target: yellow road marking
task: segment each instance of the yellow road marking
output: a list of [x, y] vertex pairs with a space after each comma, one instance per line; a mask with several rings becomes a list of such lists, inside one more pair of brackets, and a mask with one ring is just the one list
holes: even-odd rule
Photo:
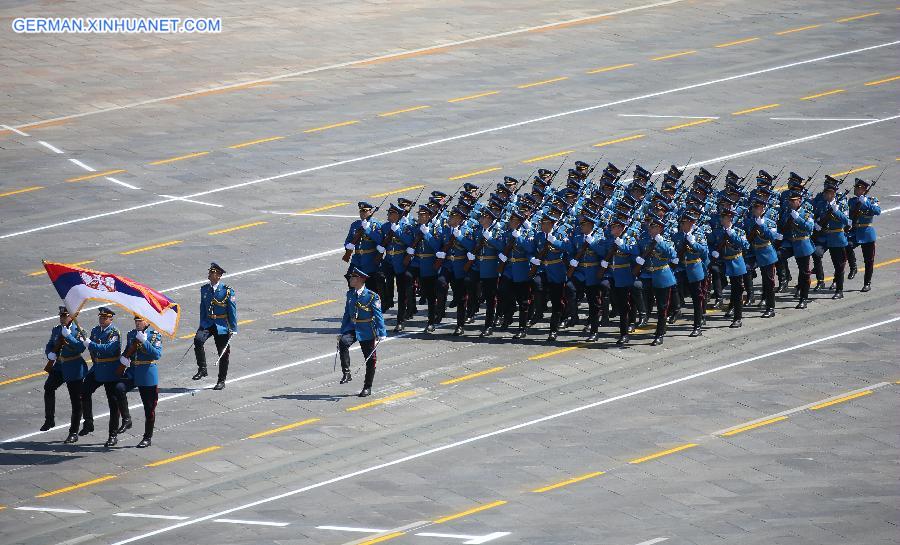
[[774, 103], [744, 110], [736, 111], [731, 114], [736, 116], [758, 111], [770, 109], [775, 108], [781, 105], [777, 103]]
[[417, 395], [416, 390], [408, 390], [369, 402], [347, 408], [346, 411], [349, 412], [355, 411], [383, 404], [394, 400], [401, 399]]
[[498, 94], [501, 92], [499, 91], [490, 91], [477, 94], [461, 97], [450, 99], [447, 102], [453, 103], [480, 98], [483, 97]]
[[566, 486], [602, 475], [606, 472], [599, 471], [579, 476], [550, 485], [532, 490], [533, 493], [540, 493], [545, 492]]
[[199, 152], [156, 161], [149, 163], [149, 165], [161, 165], [183, 160], [196, 157], [204, 156], [210, 153], [208, 150], [203, 152]]
[[874, 86], [893, 81], [900, 79], [900, 75], [896, 76], [895, 76], [880, 80], [871, 81], [864, 84], [866, 86]]
[[751, 37], [753, 38], [748, 38], [730, 42], [715, 45], [716, 48], [725, 48], [733, 46], [747, 43], [759, 40], [759, 37]]
[[274, 313], [273, 316], [280, 316], [290, 314], [301, 311], [317, 307], [336, 302], [336, 299], [330, 299], [314, 303], [278, 312]]
[[264, 86], [269, 86], [273, 82], [265, 81], [251, 83], [235, 85], [220, 89], [212, 89], [207, 91], [203, 91], [181, 96], [178, 96], [168, 99], [173, 101], [178, 100], [188, 100], [201, 97], [220, 94], [233, 91], [247, 89]]
[[600, 16], [591, 17], [579, 20], [559, 23], [532, 29], [528, 32], [544, 32], [577, 26], [588, 24], [601, 20], [611, 19], [613, 16], [605, 15], [598, 15]]
[[801, 100], [810, 100], [822, 97], [831, 95], [845, 92], [845, 89], [836, 89], [816, 94], [802, 97], [801, 96]]
[[256, 319], [244, 319], [246, 320], [241, 320], [237, 322], [237, 325], [243, 325], [251, 323], [256, 321]]
[[477, 171], [455, 176], [449, 178], [448, 180], [452, 181], [466, 178], [483, 174], [497, 171], [502, 169], [502, 167], [494, 167], [490, 168]]
[[106, 475], [106, 476], [70, 486], [47, 492], [37, 495], [36, 498], [44, 498], [68, 492], [117, 478], [115, 475]]
[[326, 130], [334, 128], [346, 126], [358, 123], [360, 122], [357, 120], [350, 120], [352, 121], [347, 121], [333, 124], [309, 129], [302, 131], [305, 133], [312, 133]]
[[538, 360], [579, 349], [585, 346], [583, 343], [578, 345], [568, 347], [547, 352], [528, 357], [529, 360]]
[[785, 420], [789, 417], [785, 416], [780, 416], [773, 418], [769, 419], [752, 424], [737, 428], [721, 434], [721, 436], [729, 437], [747, 431], [771, 424], [777, 422]]
[[870, 17], [880, 15], [880, 12], [872, 12], [864, 14], [858, 15], [835, 20], [835, 22], [841, 23], [848, 22], [861, 19]]
[[14, 383], [45, 375], [47, 373], [43, 371], [5, 380], [0, 382], [0, 386]]
[[662, 56], [651, 58], [652, 61], [659, 61], [679, 57], [696, 53], [696, 50], [687, 50], [689, 51], [684, 51], [677, 53]]
[[286, 138], [283, 136], [276, 136], [273, 137], [255, 140], [242, 143], [230, 146], [227, 147], [230, 149], [237, 149], [268, 142], [280, 140]]
[[617, 139], [603, 142], [593, 145], [593, 147], [603, 147], [605, 146], [623, 142], [641, 138], [647, 135], [643, 134], [639, 134], [631, 136]]
[[810, 407], [811, 410], [819, 410], [830, 406], [848, 401], [854, 399], [872, 394], [874, 392], [871, 390], [865, 390], [857, 393], [845, 396]]
[[214, 446], [191, 452], [147, 464], [144, 467], [155, 467], [182, 460], [188, 458], [193, 457], [217, 450], [223, 447], [220, 446]]
[[574, 153], [574, 150], [569, 150], [547, 155], [531, 158], [521, 162], [526, 164], [536, 162], [547, 159], [557, 157]]
[[411, 186], [378, 194], [370, 195], [370, 198], [379, 198], [393, 195], [419, 189], [426, 187], [423, 185], [414, 185], [416, 186]]
[[208, 232], [208, 235], [218, 235], [232, 232], [261, 225], [267, 224], [267, 221], [259, 221], [224, 229]]
[[[878, 263], [874, 265], [873, 269], [876, 269], [885, 266], [900, 262], [900, 258], [897, 258]], [[824, 283], [832, 280], [835, 278], [832, 276], [828, 276], [823, 279]], [[864, 265], [862, 269], [865, 269]]]
[[706, 123], [714, 121], [715, 120], [711, 118], [706, 118], [708, 119], [703, 119], [685, 123], [674, 126], [668, 127], [663, 130], [667, 131], [671, 131], [679, 129]]
[[316, 208], [304, 210], [297, 213], [299, 214], [310, 214], [328, 210], [351, 204], [348, 202], [340, 202], [342, 203], [337, 203]]
[[[442, 385], [449, 385], [461, 382], [482, 376], [493, 373], [498, 372], [506, 368], [504, 365], [497, 367], [478, 372], [476, 372], [466, 375], [447, 380], [440, 383]], [[1, 386], [4, 383], [0, 383]]]
[[270, 435], [320, 421], [320, 418], [312, 418], [304, 420], [258, 433], [246, 437], [249, 439], [254, 439]]
[[363, 61], [359, 61], [352, 64], [354, 67], [376, 64], [427, 55], [438, 53], [450, 48], [446, 46], [435, 46], [435, 47], [419, 51], [415, 51], [407, 53], [400, 53], [384, 57]]
[[189, 339], [194, 337], [195, 335], [195, 333], [191, 333], [179, 337], [179, 339]]
[[33, 186], [29, 187], [2, 193], [0, 193], [0, 197], [5, 197], [24, 193], [42, 189], [45, 187], [43, 186]]
[[564, 77], [559, 77], [541, 81], [526, 84], [518, 85], [517, 88], [522, 89], [543, 85], [556, 82], [565, 80], [570, 78], [567, 76], [562, 76]]
[[405, 535], [405, 532], [399, 531], [401, 532], [396, 532], [375, 538], [358, 544], [359, 545], [373, 545], [379, 543]]
[[877, 168], [877, 165], [868, 165], [841, 172], [831, 174], [832, 177], [838, 177], [856, 173]]
[[170, 241], [140, 248], [123, 252], [120, 252], [120, 255], [130, 255], [169, 246], [176, 245], [183, 242], [182, 240], [173, 240], [175, 241]]
[[[88, 260], [72, 263], [68, 263], [64, 265], [71, 266], [79, 266], [89, 264], [94, 262], [94, 260]], [[46, 269], [40, 269], [42, 270], [35, 271], [27, 274], [30, 276], [38, 276], [46, 274]]]
[[422, 105], [395, 111], [382, 113], [378, 114], [379, 117], [387, 117], [399, 114], [429, 108], [431, 107], [428, 105]]
[[626, 63], [628, 64], [623, 64], [606, 67], [599, 68], [591, 70], [586, 72], [588, 74], [593, 74], [616, 70], [629, 67], [635, 66], [635, 63]]
[[790, 29], [784, 31], [776, 32], [775, 35], [783, 35], [817, 28], [823, 25], [819, 24], [814, 24], [816, 25], [811, 25]]
[[506, 504], [508, 502], [504, 500], [500, 500], [483, 505], [464, 511], [437, 519], [433, 521], [435, 524], [439, 524], [464, 517], [476, 513]]
[[627, 463], [631, 464], [638, 464], [655, 459], [671, 454], [679, 452], [697, 446], [697, 444], [689, 443], [681, 446], [659, 452], [643, 457], [631, 460]]
[[126, 170], [122, 169], [115, 169], [102, 172], [95, 172], [88, 175], [81, 176], [67, 179], [66, 182], [77, 182], [96, 178], [126, 172]]

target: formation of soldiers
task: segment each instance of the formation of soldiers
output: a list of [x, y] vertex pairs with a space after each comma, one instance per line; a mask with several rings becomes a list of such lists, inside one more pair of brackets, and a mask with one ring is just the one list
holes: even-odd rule
[[[655, 182], [652, 172], [639, 165], [622, 169], [609, 162], [602, 170], [579, 160], [558, 183], [558, 170], [539, 169], [531, 181], [507, 177], [490, 192], [466, 182], [452, 195], [433, 190], [426, 204], [403, 198], [388, 207], [386, 222], [373, 218], [380, 206], [359, 202], [359, 219], [353, 222], [346, 237], [344, 261], [366, 276], [366, 289], [381, 295], [384, 311], [397, 307], [394, 332], [401, 332], [417, 312], [417, 303], [427, 305], [426, 333], [433, 333], [449, 308], [456, 308], [455, 336], [463, 335], [483, 306], [485, 313], [479, 336], [490, 337], [498, 330], [514, 329], [513, 339], [526, 338], [531, 327], [544, 320], [549, 305], [549, 341], [556, 341], [561, 329], [581, 324], [588, 341], [599, 340], [599, 328], [618, 318], [618, 345], [626, 345], [635, 329], [648, 326], [655, 306], [656, 322], [653, 345], [663, 344], [668, 325], [680, 318], [690, 297], [693, 311], [692, 337], [702, 335], [708, 302], [722, 309], [734, 328], [741, 327], [745, 308], [759, 301], [764, 319], [775, 315], [775, 293], [790, 291], [792, 257], [798, 270], [794, 295], [797, 309], [807, 309], [811, 291], [826, 290], [823, 260], [826, 251], [833, 265], [832, 299], [843, 298], [845, 280], [857, 276], [856, 246], [861, 246], [865, 269], [862, 292], [871, 290], [876, 234], [871, 222], [881, 211], [877, 199], [868, 195], [877, 180], [854, 179], [852, 190], [840, 190], [845, 180], [825, 175], [823, 189], [814, 195], [808, 187], [815, 175], [805, 178], [791, 171], [785, 188], [776, 189], [777, 176], [760, 169], [754, 180], [722, 168], [716, 175], [702, 167], [693, 176], [673, 165]], [[758, 297], [753, 280], [761, 278], [761, 293]]]

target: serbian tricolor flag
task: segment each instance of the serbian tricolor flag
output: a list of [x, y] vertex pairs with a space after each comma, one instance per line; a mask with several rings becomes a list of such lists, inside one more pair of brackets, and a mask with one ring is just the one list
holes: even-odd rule
[[44, 266], [55, 288], [71, 314], [77, 314], [89, 300], [100, 301], [122, 307], [135, 315], [141, 316], [161, 332], [171, 337], [175, 336], [180, 316], [180, 307], [163, 294], [147, 286], [126, 277], [64, 264], [44, 261]]

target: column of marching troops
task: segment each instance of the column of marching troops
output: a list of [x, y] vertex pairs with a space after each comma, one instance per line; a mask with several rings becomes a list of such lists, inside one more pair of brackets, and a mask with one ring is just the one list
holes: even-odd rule
[[[764, 319], [775, 316], [775, 293], [790, 291], [792, 257], [797, 266], [796, 309], [806, 309], [811, 291], [825, 291], [823, 256], [828, 253], [834, 269], [833, 299], [843, 298], [845, 279], [857, 276], [856, 246], [861, 247], [865, 268], [862, 292], [871, 290], [876, 234], [871, 222], [881, 211], [877, 199], [868, 195], [875, 182], [856, 178], [852, 190], [840, 191], [844, 180], [825, 175], [823, 189], [814, 196], [808, 187], [812, 179], [790, 172], [786, 189], [775, 189], [776, 176], [760, 170], [752, 187], [748, 183], [752, 170], [743, 177], [731, 171], [714, 174], [702, 167], [692, 177], [673, 165], [655, 182], [651, 172], [638, 165], [626, 181], [627, 170], [610, 163], [598, 173], [594, 166], [578, 160], [563, 181], [555, 182], [559, 171], [538, 170], [527, 193], [522, 191], [529, 181], [507, 177], [490, 193], [468, 182], [451, 195], [434, 190], [425, 205], [402, 198], [390, 205], [384, 223], [373, 218], [380, 207], [358, 202], [360, 220], [353, 221], [346, 238], [344, 260], [365, 279], [367, 289], [381, 295], [382, 311], [397, 306], [395, 332], [401, 332], [423, 302], [427, 307], [426, 333], [433, 333], [444, 317], [447, 307], [456, 309], [454, 336], [463, 335], [482, 306], [485, 310], [479, 336], [490, 337], [498, 330], [514, 330], [513, 339], [522, 339], [550, 310], [548, 341], [556, 341], [561, 329], [581, 324], [588, 341], [598, 341], [600, 328], [618, 319], [617, 346], [627, 345], [634, 330], [648, 325], [655, 305], [656, 319], [653, 346], [663, 344], [668, 325], [679, 319], [690, 297], [693, 311], [692, 337], [702, 335], [710, 296], [735, 328], [741, 327], [746, 308], [758, 300]], [[761, 277], [761, 295], [754, 288], [754, 278]], [[586, 317], [578, 303], [587, 300]]]

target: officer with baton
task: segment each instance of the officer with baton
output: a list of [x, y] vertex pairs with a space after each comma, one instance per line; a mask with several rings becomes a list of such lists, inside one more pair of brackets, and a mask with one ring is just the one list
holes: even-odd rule
[[377, 356], [375, 351], [378, 344], [387, 337], [381, 306], [380, 296], [365, 286], [369, 275], [354, 266], [345, 276], [349, 286], [337, 347], [340, 358], [343, 376], [339, 383], [344, 384], [351, 381], [349, 347], [359, 341], [365, 361], [366, 371], [363, 387], [358, 397], [366, 397], [370, 395], [375, 372]]

